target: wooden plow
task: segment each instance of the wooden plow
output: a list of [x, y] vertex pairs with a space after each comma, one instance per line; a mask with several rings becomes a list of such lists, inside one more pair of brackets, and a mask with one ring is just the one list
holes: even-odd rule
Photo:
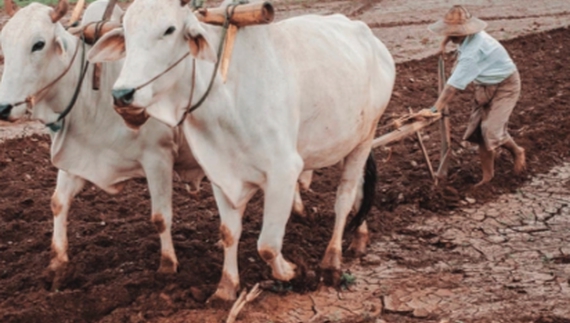
[[[415, 134], [424, 157], [431, 177], [436, 185], [442, 180], [446, 180], [447, 176], [451, 151], [451, 142], [450, 129], [447, 105], [441, 113], [435, 116], [426, 118], [426, 117], [409, 109], [409, 114], [395, 120], [387, 126], [391, 126], [396, 129], [392, 131], [374, 139], [373, 144], [373, 148], [384, 146], [401, 140]], [[434, 170], [429, 155], [423, 141], [420, 130], [436, 122], [438, 120], [440, 124], [441, 142], [440, 162], [436, 173]], [[438, 89], [440, 94], [442, 92], [446, 82], [445, 69], [443, 55], [440, 55], [438, 63]]]
[[[373, 140], [373, 148], [390, 145], [415, 134], [424, 157], [430, 174], [436, 185], [441, 180], [446, 178], [449, 164], [450, 152], [450, 129], [447, 106], [441, 114], [426, 117], [409, 109], [408, 114], [393, 121], [387, 126], [393, 128], [393, 130]], [[195, 13], [199, 20], [205, 23], [221, 26], [229, 19], [227, 26], [227, 34], [224, 45], [224, 49], [221, 57], [220, 72], [225, 83], [229, 66], [235, 38], [239, 28], [253, 25], [270, 24], [274, 19], [274, 9], [271, 3], [266, 1], [251, 4], [234, 1], [234, 4], [227, 8], [196, 8]], [[110, 0], [102, 20], [100, 22], [78, 27], [72, 26], [67, 30], [71, 33], [82, 37], [86, 43], [92, 45], [106, 33], [116, 28], [122, 28], [121, 23], [108, 21], [117, 0]], [[421, 129], [431, 125], [439, 120], [441, 136], [441, 144], [440, 161], [437, 171], [434, 170], [421, 136]], [[446, 81], [445, 75], [443, 55], [440, 55], [438, 66], [438, 89], [441, 94]], [[97, 84], [99, 74], [95, 72], [94, 79], [94, 89]], [[96, 66], [96, 72], [102, 67]]]

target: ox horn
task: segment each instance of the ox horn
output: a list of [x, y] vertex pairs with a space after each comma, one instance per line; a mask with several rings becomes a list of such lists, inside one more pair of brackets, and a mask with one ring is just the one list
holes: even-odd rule
[[4, 8], [6, 13], [11, 17], [16, 13], [19, 9], [18, 5], [12, 0], [4, 0]]
[[79, 20], [83, 12], [85, 3], [85, 0], [79, 0], [76, 4], [71, 15], [71, 17], [68, 24], [70, 26], [74, 26]]
[[60, 20], [66, 13], [68, 9], [68, 4], [67, 0], [60, 0], [57, 5], [50, 14], [51, 19], [53, 23], [54, 23]]

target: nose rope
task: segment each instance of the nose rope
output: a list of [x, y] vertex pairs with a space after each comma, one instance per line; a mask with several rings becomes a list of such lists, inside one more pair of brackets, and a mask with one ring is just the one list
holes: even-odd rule
[[[177, 125], [178, 127], [184, 121], [187, 115], [195, 110], [202, 105], [211, 91], [220, 62], [225, 42], [230, 21], [230, 19], [233, 15], [237, 6], [248, 2], [242, 0], [238, 1], [234, 0], [234, 2], [226, 7], [226, 11], [224, 23], [222, 27], [222, 34], [218, 48], [217, 55], [217, 59], [207, 89], [200, 99], [192, 106], [192, 100], [194, 95], [196, 72], [196, 59], [193, 59], [192, 66], [191, 87], [189, 99], [187, 106], [184, 108], [184, 112]], [[134, 88], [135, 91], [147, 86], [161, 77], [179, 64], [192, 53], [189, 51], [162, 72], [144, 83]]]
[[[89, 62], [86, 61], [85, 57], [86, 51], [85, 46], [85, 42], [81, 39], [84, 37], [80, 37], [79, 40], [82, 45], [82, 52], [80, 73], [78, 81], [72, 97], [70, 101], [65, 109], [58, 117], [55, 122], [47, 123], [46, 126], [49, 127], [54, 133], [61, 129], [62, 125], [58, 123], [61, 121], [70, 113], [76, 102], [84, 80], [87, 70], [89, 66]], [[67, 70], [68, 71], [72, 64], [71, 63]]]
[[190, 52], [188, 52], [185, 54], [174, 63], [159, 74], [152, 78], [148, 81], [134, 88], [135, 91], [147, 86], [171, 70], [184, 60], [184, 59], [190, 55]]

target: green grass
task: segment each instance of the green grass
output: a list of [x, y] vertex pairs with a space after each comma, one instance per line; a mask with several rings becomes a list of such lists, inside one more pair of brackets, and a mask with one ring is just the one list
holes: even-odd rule
[[[33, 2], [37, 2], [52, 6], [58, 3], [58, 0], [14, 0], [14, 1], [19, 7], [23, 7]], [[0, 8], [4, 8], [4, 1], [0, 1]], [[75, 0], [70, 1], [68, 0], [70, 4], [74, 5], [77, 1]], [[86, 0], [86, 4], [94, 1], [96, 0]], [[126, 0], [118, 0], [118, 2], [126, 2]]]
[[[54, 5], [59, 1], [57, 0], [41, 0], [37, 1], [29, 0], [14, 0], [17, 6], [22, 7], [23, 7], [33, 2], [37, 2], [49, 5]], [[0, 7], [3, 8], [4, 6], [4, 1], [0, 2]], [[94, 0], [86, 0], [90, 2]], [[74, 4], [77, 1], [73, 1]]]

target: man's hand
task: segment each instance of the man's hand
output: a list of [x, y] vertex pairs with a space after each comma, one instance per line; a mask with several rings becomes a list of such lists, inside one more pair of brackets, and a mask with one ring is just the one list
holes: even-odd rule
[[430, 107], [432, 108], [424, 109], [422, 109], [414, 115], [426, 118], [438, 117], [442, 114], [434, 107]]

